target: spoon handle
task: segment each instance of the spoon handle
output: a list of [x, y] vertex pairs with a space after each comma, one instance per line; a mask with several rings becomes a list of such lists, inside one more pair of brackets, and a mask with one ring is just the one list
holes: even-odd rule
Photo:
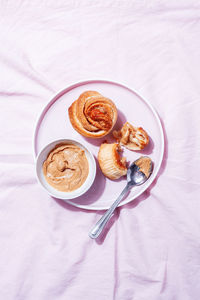
[[120, 202], [127, 193], [129, 191], [130, 187], [128, 184], [126, 186], [121, 193], [117, 199], [105, 213], [92, 229], [89, 234], [89, 237], [93, 239], [97, 238], [100, 234], [107, 223], [111, 217], [114, 211]]

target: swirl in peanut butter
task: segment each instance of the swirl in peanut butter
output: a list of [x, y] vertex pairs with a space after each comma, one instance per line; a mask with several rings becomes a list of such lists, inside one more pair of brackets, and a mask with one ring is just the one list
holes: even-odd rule
[[89, 165], [84, 150], [74, 144], [59, 144], [49, 153], [46, 159], [43, 164], [43, 171], [45, 178], [50, 185], [56, 189], [60, 191], [66, 192], [70, 192], [79, 188], [85, 181], [88, 175], [89, 171]]

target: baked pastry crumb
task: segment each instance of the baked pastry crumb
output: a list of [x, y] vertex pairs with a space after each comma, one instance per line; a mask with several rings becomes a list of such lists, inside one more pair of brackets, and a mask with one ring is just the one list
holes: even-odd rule
[[114, 137], [120, 144], [121, 145], [125, 146], [127, 149], [132, 150], [141, 150], [146, 146], [148, 145], [149, 141], [149, 137], [146, 131], [141, 127], [135, 127], [128, 122], [126, 122], [121, 129], [122, 130], [117, 131], [113, 131], [113, 135]]

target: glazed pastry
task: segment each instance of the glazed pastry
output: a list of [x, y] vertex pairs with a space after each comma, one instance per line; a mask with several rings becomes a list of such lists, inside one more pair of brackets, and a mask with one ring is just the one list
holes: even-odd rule
[[126, 162], [126, 158], [124, 157], [120, 157], [119, 151], [120, 153], [121, 149], [119, 145], [120, 144], [115, 143], [111, 144], [106, 143], [102, 143], [100, 147], [98, 155], [98, 160], [100, 167], [102, 171], [105, 176], [111, 179], [117, 179], [124, 175], [126, 175], [127, 171]]
[[117, 118], [117, 109], [114, 103], [110, 99], [106, 98], [99, 93], [95, 91], [86, 91], [80, 95], [78, 99], [72, 103], [68, 110], [70, 120], [73, 127], [77, 131], [82, 135], [88, 137], [95, 138], [99, 138], [104, 136], [108, 134], [112, 129], [116, 122]]
[[124, 146], [130, 150], [141, 150], [149, 143], [149, 139], [148, 135], [145, 130], [141, 127], [136, 127], [132, 126], [129, 122], [126, 122], [123, 126], [121, 130], [117, 131], [113, 131], [113, 135], [117, 140], [120, 144]]

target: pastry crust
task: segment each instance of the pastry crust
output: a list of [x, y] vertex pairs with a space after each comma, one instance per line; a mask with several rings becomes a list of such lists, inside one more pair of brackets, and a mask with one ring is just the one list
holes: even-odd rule
[[110, 144], [106, 143], [102, 143], [100, 147], [98, 155], [98, 161], [101, 169], [104, 175], [109, 178], [114, 180], [119, 178], [122, 176], [127, 174], [126, 159], [125, 157], [120, 157], [119, 153], [121, 150], [120, 145], [116, 143]]
[[127, 149], [132, 150], [142, 150], [149, 142], [149, 137], [145, 130], [141, 127], [136, 127], [132, 126], [129, 122], [126, 122], [123, 126], [121, 130], [117, 131], [113, 131], [113, 135], [120, 144], [121, 145], [125, 146]]
[[69, 117], [72, 125], [76, 131], [77, 131], [82, 135], [88, 137], [94, 138], [98, 138], [102, 137], [106, 135], [111, 131], [117, 120], [117, 109], [113, 101], [103, 96], [99, 93], [95, 91], [86, 91], [80, 95], [78, 99], [72, 103], [68, 110]]

